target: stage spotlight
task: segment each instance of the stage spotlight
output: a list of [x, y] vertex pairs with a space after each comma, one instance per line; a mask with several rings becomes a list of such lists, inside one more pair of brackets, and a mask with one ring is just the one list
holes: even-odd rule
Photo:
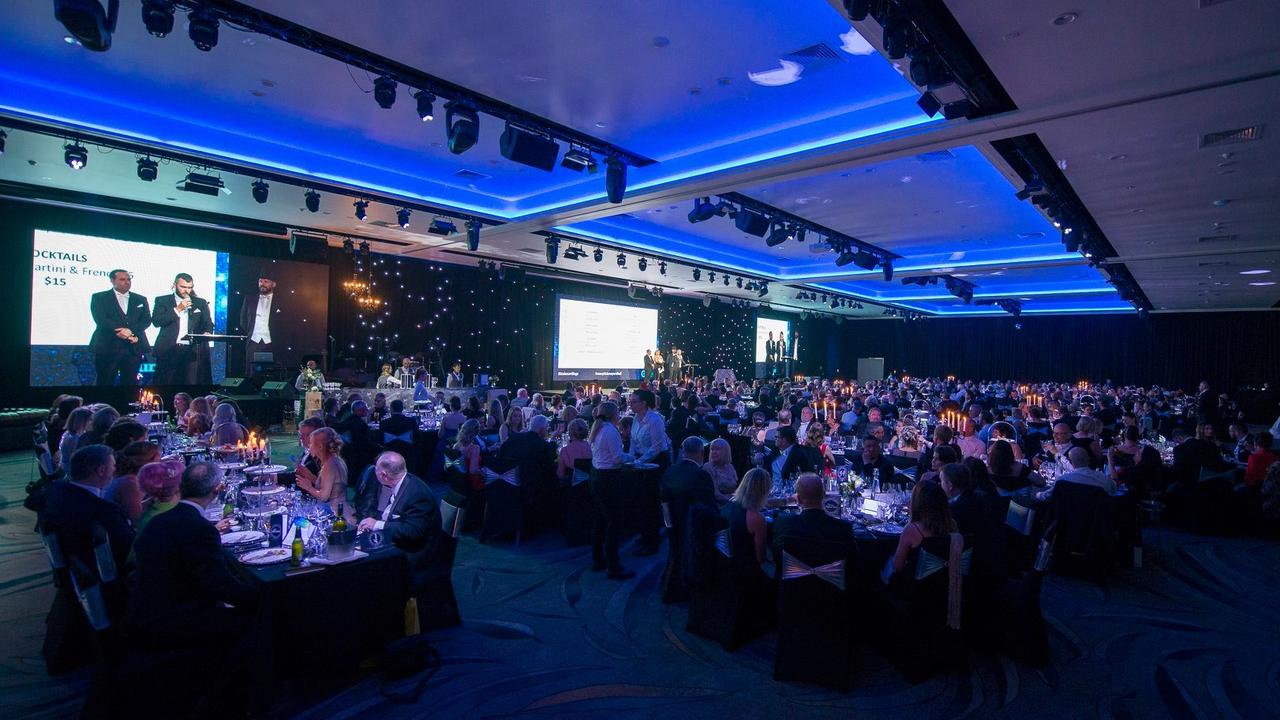
[[560, 239], [555, 236], [548, 236], [545, 241], [545, 250], [546, 260], [548, 264], [555, 264], [557, 260]]
[[358, 249], [361, 256], [365, 257], [369, 257], [371, 253], [371, 247], [370, 243], [366, 240], [362, 240], [359, 245]]
[[577, 172], [586, 172], [590, 174], [595, 174], [598, 170], [598, 163], [588, 149], [571, 145], [570, 150], [566, 152], [560, 164], [561, 167]]
[[1063, 228], [1061, 235], [1062, 241], [1067, 252], [1077, 252], [1080, 245], [1079, 234], [1071, 232], [1071, 228]]
[[908, 74], [913, 83], [919, 86], [927, 88], [932, 86], [941, 84], [947, 80], [946, 67], [935, 53], [926, 49], [917, 49], [911, 53], [911, 59]]
[[199, 8], [190, 12], [188, 16], [188, 31], [189, 37], [198, 50], [206, 52], [210, 51], [218, 44], [219, 34], [219, 20], [217, 15], [214, 11], [203, 8]]
[[716, 215], [717, 210], [716, 206], [712, 204], [710, 197], [704, 197], [695, 200], [693, 208], [688, 215], [688, 221], [695, 224], [707, 220]]
[[769, 230], [771, 223], [769, 218], [762, 214], [744, 208], [739, 210], [735, 218], [735, 224], [738, 229], [743, 232], [758, 237], [764, 237]]
[[380, 76], [374, 80], [374, 88], [373, 92], [375, 100], [380, 107], [384, 109], [389, 109], [395, 104], [397, 93], [397, 82], [389, 76]]
[[879, 263], [879, 258], [875, 255], [864, 250], [859, 250], [854, 254], [853, 261], [857, 266], [865, 270], [873, 270]]
[[865, 20], [871, 9], [871, 0], [844, 0], [844, 8], [851, 21], [857, 22]]
[[1018, 191], [1015, 195], [1018, 200], [1027, 200], [1037, 193], [1043, 192], [1045, 187], [1043, 181], [1037, 176], [1033, 176], [1024, 186], [1022, 190]]
[[349, 255], [353, 255], [355, 250], [355, 246], [354, 241], [350, 238], [345, 238], [343, 241], [342, 246], [345, 254]]
[[423, 122], [433, 121], [434, 117], [434, 113], [433, 104], [436, 99], [435, 95], [429, 91], [425, 90], [420, 90], [413, 95], [416, 101], [417, 113]]
[[254, 200], [259, 204], [265, 204], [269, 196], [269, 184], [260, 179], [253, 182], [251, 188], [251, 193]]
[[354, 209], [354, 215], [357, 220], [362, 222], [366, 220], [367, 216], [367, 212], [368, 202], [363, 200], [358, 200], [353, 203]]
[[912, 49], [914, 41], [914, 29], [911, 23], [904, 15], [899, 14], [884, 21], [883, 26], [882, 44], [887, 57], [892, 60], [897, 60], [906, 56]]
[[764, 298], [768, 293], [768, 288], [767, 284], [762, 283], [758, 286], [757, 293], [758, 297]]
[[667, 265], [665, 261], [660, 261], [658, 267], [659, 265], [659, 274], [663, 276], [667, 275]]
[[692, 272], [692, 277], [694, 281], [700, 281], [702, 272], [699, 268], [694, 268]]
[[102, 52], [109, 49], [118, 18], [119, 0], [108, 0], [108, 9], [104, 10], [98, 0], [55, 0], [54, 5], [55, 18], [64, 25], [71, 37], [88, 50]]
[[411, 210], [408, 208], [400, 208], [396, 213], [398, 225], [403, 229], [407, 229], [410, 224]]
[[836, 267], [842, 267], [852, 262], [856, 259], [857, 255], [851, 248], [846, 247], [840, 251], [835, 261]]
[[467, 235], [467, 247], [470, 252], [476, 252], [479, 246], [482, 223], [477, 220], [472, 219], [466, 223]]
[[736, 285], [739, 289], [743, 288], [744, 284], [744, 282], [743, 278], [739, 277], [737, 278], [736, 279]]
[[313, 213], [318, 212], [320, 203], [320, 194], [314, 190], [309, 190], [305, 193], [304, 198], [305, 206], [308, 211]]
[[581, 248], [572, 246], [565, 250], [563, 256], [565, 259], [577, 261], [586, 256], [586, 252]]
[[449, 236], [457, 233], [457, 227], [452, 221], [440, 218], [434, 218], [428, 228], [428, 233], [444, 236]]
[[625, 194], [627, 179], [627, 166], [620, 158], [612, 157], [607, 160], [606, 185], [606, 191], [609, 202], [617, 204], [622, 202]]
[[820, 302], [824, 304], [828, 303], [828, 297], [825, 293], [821, 295], [820, 296]]
[[446, 120], [448, 144], [450, 151], [455, 154], [461, 154], [470, 149], [477, 142], [479, 120], [478, 115], [474, 109], [455, 101], [446, 104]]
[[642, 257], [638, 261], [638, 269], [642, 272], [647, 270], [648, 263], [647, 259]]
[[149, 33], [154, 36], [160, 38], [166, 37], [172, 31], [174, 24], [174, 5], [172, 0], [142, 0], [142, 16], [144, 25]]
[[730, 285], [731, 281], [730, 277], [726, 274], [722, 276], [722, 284], [726, 287]]
[[158, 163], [154, 160], [148, 157], [139, 157], [137, 160], [137, 177], [141, 180], [147, 182], [154, 181], [158, 175]]
[[87, 165], [88, 159], [88, 152], [86, 148], [75, 141], [64, 146], [64, 161], [71, 170], [81, 170]]
[[968, 99], [948, 103], [942, 106], [942, 111], [944, 118], [948, 120], [960, 118], [967, 118], [974, 112], [975, 108], [974, 104]]
[[596, 263], [599, 263], [603, 261], [604, 254], [601, 248], [597, 247], [593, 252], [593, 258]]
[[620, 268], [626, 268], [626, 258], [625, 254], [620, 252], [617, 256], [616, 259], [617, 266]]
[[882, 261], [881, 266], [883, 274], [884, 280], [888, 282], [892, 281], [894, 273], [892, 259], [886, 256]]
[[769, 234], [765, 244], [769, 247], [775, 247], [786, 242], [792, 238], [793, 234], [790, 228], [779, 223]]

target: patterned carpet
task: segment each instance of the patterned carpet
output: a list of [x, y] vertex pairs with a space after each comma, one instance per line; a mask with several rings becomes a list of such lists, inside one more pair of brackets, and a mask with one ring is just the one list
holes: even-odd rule
[[[1280, 718], [1280, 543], [1253, 539], [1208, 539], [1165, 530], [1147, 530], [1145, 568], [1116, 572], [1105, 587], [1069, 578], [1049, 577], [1044, 590], [1044, 610], [1051, 627], [1052, 664], [1041, 671], [992, 656], [972, 656], [969, 671], [910, 686], [876, 654], [864, 651], [854, 689], [848, 694], [772, 680], [772, 635], [731, 654], [684, 629], [686, 608], [661, 605], [656, 593], [663, 557], [625, 558], [638, 575], [620, 584], [591, 571], [587, 548], [566, 548], [557, 536], [534, 537], [517, 548], [506, 542], [481, 546], [469, 537], [460, 545], [455, 580], [466, 624], [432, 636], [444, 662], [414, 702], [392, 699], [413, 690], [415, 678], [387, 686], [375, 672], [321, 699], [284, 691], [274, 714], [283, 717], [320, 718], [379, 717], [392, 718], [591, 717], [696, 718], [759, 717], [767, 713], [793, 718], [826, 717], [843, 712], [858, 717], [930, 719], [973, 718]], [[0, 684], [7, 717], [74, 717], [88, 680], [83, 675], [56, 679], [46, 677], [39, 651], [50, 592], [46, 565], [21, 500], [31, 469], [27, 454], [0, 455], [0, 619], [6, 628]], [[878, 618], [864, 617], [854, 625], [876, 623]]]

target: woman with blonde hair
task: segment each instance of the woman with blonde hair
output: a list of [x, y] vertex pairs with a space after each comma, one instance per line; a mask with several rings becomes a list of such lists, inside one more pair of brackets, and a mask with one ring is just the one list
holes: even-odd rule
[[717, 504], [721, 506], [729, 502], [738, 486], [738, 479], [736, 470], [732, 463], [731, 450], [729, 443], [725, 438], [717, 438], [708, 445], [708, 458], [702, 467], [712, 478], [715, 496]]
[[754, 468], [745, 473], [731, 499], [722, 510], [722, 516], [728, 522], [734, 561], [752, 557], [757, 568], [764, 562], [767, 539], [767, 524], [762, 513], [772, 488], [772, 476], [762, 468]]
[[500, 445], [506, 442], [512, 434], [525, 431], [525, 421], [523, 409], [518, 407], [513, 407], [509, 410], [506, 421], [500, 428], [498, 433]]
[[803, 444], [820, 459], [825, 473], [830, 473], [836, 465], [834, 457], [826, 443], [826, 429], [821, 423], [811, 422], [807, 428]]
[[462, 470], [472, 491], [484, 489], [484, 481], [481, 468], [481, 449], [478, 437], [480, 426], [479, 420], [471, 419], [463, 423], [459, 429], [453, 449], [459, 454], [462, 465]]
[[323, 427], [312, 431], [309, 440], [310, 455], [320, 464], [320, 472], [316, 475], [302, 465], [295, 467], [296, 484], [301, 491], [320, 501], [328, 504], [349, 523], [354, 522], [354, 515], [346, 507], [346, 491], [348, 480], [348, 469], [340, 454], [343, 443], [335, 429], [327, 427]]

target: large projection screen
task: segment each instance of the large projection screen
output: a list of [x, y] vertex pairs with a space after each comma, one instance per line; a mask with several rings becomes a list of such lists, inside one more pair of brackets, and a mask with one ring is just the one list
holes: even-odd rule
[[639, 379], [643, 369], [643, 360], [646, 350], [655, 350], [658, 345], [658, 311], [656, 307], [591, 301], [561, 295], [557, 300], [556, 333], [553, 357], [553, 380], [558, 382], [588, 380]]
[[773, 332], [775, 340], [782, 339], [786, 340], [785, 350], [787, 355], [792, 355], [790, 332], [790, 325], [789, 321], [757, 317], [756, 326], [755, 355], [755, 362], [762, 363], [766, 361], [766, 351], [765, 346], [769, 333]]

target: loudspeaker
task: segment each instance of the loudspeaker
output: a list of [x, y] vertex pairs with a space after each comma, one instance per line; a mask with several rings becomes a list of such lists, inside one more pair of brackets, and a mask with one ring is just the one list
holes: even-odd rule
[[293, 385], [287, 382], [281, 381], [268, 381], [263, 383], [261, 393], [261, 398], [286, 399], [295, 399], [295, 389]]
[[744, 209], [739, 211], [735, 219], [736, 227], [743, 232], [759, 237], [763, 237], [768, 232], [770, 225], [770, 219], [764, 215], [748, 210]]
[[554, 140], [507, 124], [500, 138], [500, 149], [503, 156], [510, 160], [546, 171], [550, 171], [554, 169], [559, 151], [559, 146]]
[[219, 386], [224, 393], [231, 394], [251, 394], [255, 392], [256, 388], [252, 379], [239, 377], [227, 377], [221, 382]]

